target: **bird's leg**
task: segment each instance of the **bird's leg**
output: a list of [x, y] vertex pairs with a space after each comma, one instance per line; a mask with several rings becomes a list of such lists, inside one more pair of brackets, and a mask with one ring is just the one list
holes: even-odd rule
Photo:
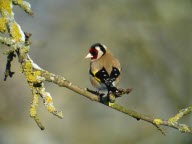
[[102, 100], [104, 95], [106, 94], [102, 93], [98, 92], [100, 91], [94, 91], [87, 88], [86, 90], [91, 93], [95, 94], [95, 95], [99, 96], [100, 101], [99, 99], [99, 101], [102, 102], [104, 100]]

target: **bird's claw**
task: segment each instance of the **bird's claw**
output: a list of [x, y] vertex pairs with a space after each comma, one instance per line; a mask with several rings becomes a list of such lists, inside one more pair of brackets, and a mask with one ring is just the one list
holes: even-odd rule
[[86, 90], [91, 93], [96, 95], [99, 96], [100, 100], [99, 99], [100, 103], [102, 101], [102, 97], [106, 94], [102, 93], [98, 92], [100, 91], [94, 91], [87, 88]]

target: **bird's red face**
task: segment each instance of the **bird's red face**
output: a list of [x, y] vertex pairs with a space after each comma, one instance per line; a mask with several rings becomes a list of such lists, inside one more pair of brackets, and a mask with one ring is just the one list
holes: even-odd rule
[[92, 45], [90, 49], [89, 48], [89, 52], [88, 55], [84, 58], [91, 58], [92, 61], [99, 59], [100, 57], [104, 55], [106, 51], [106, 47], [105, 46], [100, 44], [101, 43], [97, 43], [93, 45]]
[[95, 48], [90, 48], [89, 53], [90, 55], [91, 53], [92, 58], [91, 56], [91, 60], [96, 60], [98, 56], [98, 50]]

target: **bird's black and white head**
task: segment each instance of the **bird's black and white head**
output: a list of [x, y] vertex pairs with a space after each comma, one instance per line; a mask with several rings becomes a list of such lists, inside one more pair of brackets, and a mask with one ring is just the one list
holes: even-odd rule
[[92, 61], [96, 60], [103, 56], [104, 55], [105, 55], [107, 48], [106, 46], [99, 43], [96, 43], [94, 44], [90, 47], [89, 52], [87, 56], [84, 58], [91, 58]]

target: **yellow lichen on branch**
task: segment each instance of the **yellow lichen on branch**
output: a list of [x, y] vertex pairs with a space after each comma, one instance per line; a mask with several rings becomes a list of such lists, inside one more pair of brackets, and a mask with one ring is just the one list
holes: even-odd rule
[[63, 118], [63, 115], [61, 111], [57, 111], [54, 106], [53, 103], [52, 98], [50, 94], [50, 93], [45, 91], [45, 88], [41, 88], [39, 93], [43, 99], [44, 100], [44, 104], [47, 110], [51, 113], [60, 118]]
[[179, 111], [179, 113], [175, 115], [175, 116], [170, 118], [168, 121], [168, 123], [171, 123], [169, 124], [173, 123], [177, 123], [179, 119], [180, 119], [184, 116], [192, 112], [192, 107], [188, 107], [188, 108], [183, 109]]
[[27, 61], [23, 63], [22, 66], [22, 71], [25, 75], [28, 82], [31, 83], [41, 83], [41, 82], [38, 78], [40, 75], [40, 71], [36, 70], [38, 71], [34, 71], [33, 68], [31, 61]]
[[20, 6], [24, 11], [30, 15], [33, 15], [33, 12], [31, 10], [31, 6], [28, 2], [21, 0], [13, 0], [13, 4]]
[[0, 9], [2, 17], [6, 17], [6, 13], [7, 13], [12, 16], [13, 15], [12, 8], [12, 0], [0, 0]]
[[[12, 4], [18, 5], [27, 12], [27, 13], [32, 14], [31, 7], [29, 3], [25, 1], [19, 0], [0, 0], [0, 10], [2, 17], [0, 19], [0, 32], [4, 33], [8, 30], [7, 29], [9, 30], [10, 37], [14, 40], [18, 42], [24, 42], [25, 38], [24, 34], [20, 27], [20, 26], [14, 19], [14, 14], [12, 10]], [[6, 26], [7, 24], [7, 28]]]
[[1, 17], [0, 20], [0, 31], [1, 33], [5, 33], [6, 31], [6, 22], [7, 22], [5, 18], [3, 17]]
[[29, 112], [31, 117], [33, 118], [41, 130], [44, 130], [45, 128], [40, 121], [37, 114], [37, 109], [39, 96], [38, 95], [36, 92], [36, 90], [34, 90], [32, 91], [33, 95], [33, 98], [30, 108]]
[[157, 125], [159, 125], [163, 123], [164, 122], [160, 119], [154, 119], [153, 123]]
[[14, 21], [11, 25], [10, 23], [10, 35], [15, 41], [20, 42], [24, 42], [25, 38], [24, 34], [19, 25], [15, 22]]
[[12, 16], [13, 15], [12, 10], [12, 0], [0, 0], [0, 10], [2, 17], [0, 19], [0, 32], [2, 33], [6, 32], [7, 27], [6, 29], [7, 18], [6, 15], [8, 15]]
[[[46, 107], [47, 111], [48, 111], [53, 114], [60, 118], [63, 118], [62, 112], [56, 110], [53, 104], [52, 98], [50, 94], [51, 93], [46, 92], [44, 86], [43, 81], [45, 80], [41, 77], [41, 73], [40, 70], [38, 70], [34, 69], [33, 65], [31, 64], [34, 63], [30, 60], [25, 60], [22, 64], [22, 71], [24, 74], [28, 82], [33, 94], [33, 101], [31, 105], [30, 111], [30, 115], [36, 122], [39, 127], [43, 130], [42, 125], [38, 117], [37, 118], [36, 108], [38, 104], [38, 98], [36, 97], [41, 96], [43, 98], [45, 107]], [[23, 52], [25, 53], [24, 50]]]
[[16, 53], [18, 58], [21, 66], [21, 71], [25, 76], [30, 88], [32, 92], [33, 98], [29, 112], [31, 117], [35, 120], [38, 126], [39, 126], [43, 131], [44, 127], [41, 123], [37, 115], [37, 111], [36, 109], [38, 105], [38, 98], [41, 97], [43, 98], [46, 109], [51, 113], [59, 117], [60, 118], [62, 118], [62, 112], [55, 109], [50, 93], [46, 92], [43, 83], [45, 79], [40, 75], [40, 70], [42, 70], [39, 66], [32, 61], [28, 54], [30, 46], [30, 43], [29, 38], [32, 34], [24, 33], [22, 30], [19, 24], [15, 21], [14, 16], [14, 14], [12, 10], [12, 4], [20, 6], [23, 10], [29, 14], [32, 14], [31, 7], [29, 3], [25, 1], [21, 0], [0, 0], [0, 10], [1, 14], [0, 23], [0, 32], [5, 33], [7, 31], [10, 37], [6, 38], [0, 37], [0, 42], [5, 43], [8, 47], [12, 47], [4, 54], [7, 54], [7, 64], [5, 74], [5, 81], [9, 75], [10, 78], [15, 73], [11, 71], [11, 62], [16, 55], [15, 56]]

